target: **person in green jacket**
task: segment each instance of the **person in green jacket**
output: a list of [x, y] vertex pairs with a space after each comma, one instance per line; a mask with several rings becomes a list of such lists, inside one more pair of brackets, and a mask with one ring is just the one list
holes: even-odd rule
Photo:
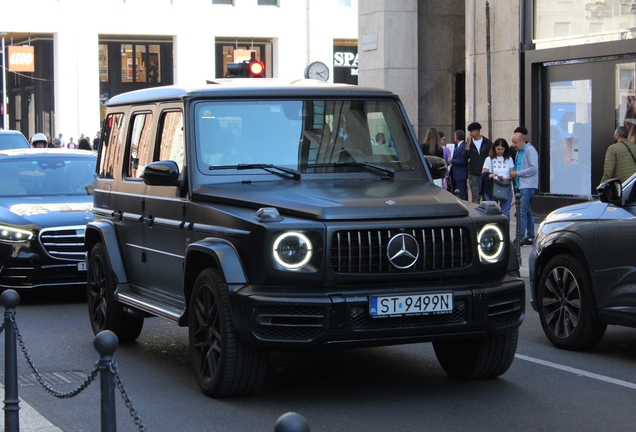
[[636, 143], [628, 140], [628, 130], [623, 126], [619, 126], [616, 130], [614, 135], [615, 143], [609, 146], [606, 152], [604, 164], [604, 172], [600, 183], [613, 178], [618, 178], [624, 183], [630, 176], [636, 172]]

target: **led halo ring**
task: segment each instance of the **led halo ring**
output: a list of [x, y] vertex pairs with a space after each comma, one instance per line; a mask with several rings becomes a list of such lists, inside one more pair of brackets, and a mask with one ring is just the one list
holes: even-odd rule
[[[504, 248], [504, 237], [503, 233], [497, 225], [491, 224], [483, 227], [480, 231], [477, 238], [478, 244], [478, 248], [480, 259], [488, 263], [494, 263], [499, 259]], [[493, 231], [499, 243], [495, 252], [493, 253], [488, 253], [483, 250], [481, 243], [482, 239], [487, 232]]]
[[[303, 234], [296, 232], [288, 232], [279, 236], [274, 243], [273, 248], [274, 257], [279, 264], [287, 269], [297, 269], [302, 267], [308, 263], [312, 256], [313, 251], [311, 241]], [[296, 258], [294, 255], [298, 255]]]

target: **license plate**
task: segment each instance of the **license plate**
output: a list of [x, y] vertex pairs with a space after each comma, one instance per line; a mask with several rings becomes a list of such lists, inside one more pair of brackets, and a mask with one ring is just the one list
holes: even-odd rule
[[87, 271], [86, 262], [79, 262], [77, 265], [77, 270], [80, 271]]
[[371, 317], [391, 317], [408, 316], [432, 314], [445, 314], [452, 313], [453, 309], [453, 293], [438, 293], [436, 294], [431, 294], [400, 296], [371, 297], [369, 307], [369, 313]]

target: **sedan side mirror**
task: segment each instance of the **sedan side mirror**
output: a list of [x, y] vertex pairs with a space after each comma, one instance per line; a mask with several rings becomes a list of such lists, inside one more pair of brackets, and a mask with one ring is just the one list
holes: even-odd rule
[[620, 205], [622, 202], [622, 185], [620, 179], [611, 179], [604, 182], [597, 187], [597, 191], [602, 202]]

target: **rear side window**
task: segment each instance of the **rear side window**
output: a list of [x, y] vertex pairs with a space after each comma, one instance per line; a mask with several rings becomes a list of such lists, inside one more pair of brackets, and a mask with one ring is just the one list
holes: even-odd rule
[[160, 130], [160, 142], [158, 150], [158, 154], [155, 159], [160, 161], [171, 160], [178, 164], [181, 179], [183, 176], [183, 170], [185, 158], [183, 123], [183, 114], [179, 111], [173, 111], [171, 112], [166, 112], [162, 114]]
[[153, 117], [152, 113], [137, 113], [132, 116], [132, 127], [130, 135], [130, 142], [127, 151], [127, 157], [128, 161], [126, 169], [126, 177], [131, 178], [140, 179], [144, 168], [151, 160], [152, 150], [152, 133]]
[[104, 123], [102, 138], [103, 145], [100, 147], [100, 151], [98, 175], [102, 178], [114, 178], [114, 173], [118, 166], [120, 151], [124, 137], [124, 114], [119, 113], [108, 115]]

